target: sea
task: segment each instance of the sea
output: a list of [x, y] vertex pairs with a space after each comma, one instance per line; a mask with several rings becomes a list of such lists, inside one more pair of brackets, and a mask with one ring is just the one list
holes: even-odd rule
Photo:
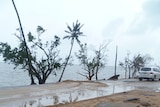
[[[9, 87], [21, 86], [25, 86], [30, 85], [30, 78], [27, 71], [23, 70], [24, 69], [18, 68], [14, 69], [15, 66], [13, 64], [9, 64], [2, 62], [0, 62], [0, 88]], [[73, 65], [71, 66], [67, 66], [66, 70], [65, 71], [63, 76], [62, 81], [67, 80], [80, 80], [84, 81], [87, 80], [86, 77], [83, 76], [78, 73], [85, 74], [86, 74], [86, 72], [83, 68], [82, 66], [78, 65]], [[114, 75], [115, 73], [115, 67], [113, 66], [105, 66], [105, 67], [100, 69], [98, 75], [98, 79], [100, 80], [107, 79]], [[56, 76], [52, 74], [49, 77], [46, 82], [47, 83], [54, 83], [58, 81], [61, 74], [61, 71], [57, 71], [57, 75]], [[124, 69], [119, 66], [117, 66], [116, 74], [117, 74], [121, 75], [119, 77], [120, 79], [125, 78], [125, 73]], [[38, 82], [36, 79], [35, 77], [35, 81]], [[95, 78], [92, 79], [95, 80]]]

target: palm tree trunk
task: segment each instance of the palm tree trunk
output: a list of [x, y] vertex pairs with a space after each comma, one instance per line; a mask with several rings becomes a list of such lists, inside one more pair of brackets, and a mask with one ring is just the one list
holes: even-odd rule
[[70, 58], [73, 46], [74, 42], [74, 39], [72, 39], [71, 44], [71, 46], [69, 54], [66, 60], [66, 62], [63, 69], [60, 77], [58, 82], [61, 82], [63, 75], [67, 65]]
[[[96, 70], [96, 80], [98, 80], [98, 75], [99, 65], [97, 65]], [[99, 63], [98, 62], [98, 64], [99, 64]]]
[[23, 30], [21, 22], [20, 17], [15, 4], [14, 1], [15, 0], [12, 0], [12, 3], [16, 12], [19, 23], [20, 27], [21, 34], [23, 38], [24, 46], [25, 44], [25, 50], [27, 55], [28, 63], [27, 61], [29, 69], [29, 73], [31, 76], [30, 75], [31, 79], [31, 84], [35, 84], [32, 73], [31, 66], [31, 59], [30, 59], [28, 47], [26, 41]]
[[98, 74], [99, 68], [100, 64], [99, 66], [100, 62], [100, 49], [98, 52], [97, 61], [96, 74], [96, 80], [98, 80]]
[[33, 75], [30, 75], [31, 83], [31, 85], [35, 85], [36, 83], [34, 81]]

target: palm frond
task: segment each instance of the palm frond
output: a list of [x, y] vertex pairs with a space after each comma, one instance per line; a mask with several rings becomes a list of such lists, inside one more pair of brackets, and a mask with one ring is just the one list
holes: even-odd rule
[[[86, 36], [82, 34], [84, 33], [79, 31], [81, 30], [80, 29], [83, 27], [83, 23], [81, 26], [81, 23], [78, 22], [78, 19], [74, 24], [74, 21], [71, 28], [67, 23], [67, 29], [69, 29], [64, 31], [70, 35], [66, 35], [63, 39], [67, 39], [65, 38], [70, 39], [71, 39], [71, 44], [75, 43], [74, 42], [75, 39], [80, 46], [81, 46], [81, 43], [79, 39], [77, 38], [80, 36]], [[73, 27], [73, 28], [72, 29], [72, 27]]]
[[67, 25], [67, 27], [71, 33], [73, 31], [69, 25]]
[[73, 26], [72, 26], [74, 29], [75, 25], [73, 21]]
[[77, 41], [80, 46], [81, 44], [81, 43], [79, 39], [77, 38], [79, 37], [76, 37], [76, 41]]
[[77, 23], [77, 29], [80, 27], [80, 23]]
[[78, 24], [78, 20], [77, 20], [75, 25], [73, 27], [74, 31], [78, 31], [80, 24], [79, 22]]
[[77, 33], [79, 36], [83, 35], [83, 32], [79, 32]]
[[70, 36], [66, 36], [62, 38], [65, 39], [67, 38], [70, 39], [72, 37]]
[[85, 25], [83, 24], [80, 26], [79, 24], [79, 28], [76, 30], [80, 31], [80, 29]]
[[74, 27], [73, 25], [73, 31], [77, 31], [77, 25], [76, 23]]
[[65, 31], [65, 32], [70, 34], [73, 33], [66, 30]]
[[78, 20], [77, 19], [76, 24], [78, 24]]

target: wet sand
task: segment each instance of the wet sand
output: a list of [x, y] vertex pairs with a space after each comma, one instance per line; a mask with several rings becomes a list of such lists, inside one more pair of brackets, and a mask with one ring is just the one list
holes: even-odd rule
[[69, 103], [56, 105], [52, 106], [46, 106], [49, 107], [160, 107], [160, 93], [158, 92], [149, 91], [141, 90], [132, 90], [134, 91], [124, 92], [112, 95], [100, 97], [87, 100], [76, 102]]
[[[125, 80], [109, 81], [103, 80], [105, 81], [74, 81], [70, 80], [64, 81], [60, 83], [56, 83], [40, 85], [26, 86], [19, 87], [5, 88], [1, 88], [0, 91], [0, 106], [5, 107], [26, 107], [24, 106], [31, 107], [41, 107], [45, 106], [52, 107], [102, 107], [98, 105], [103, 105], [107, 104], [111, 105], [108, 107], [160, 107], [160, 86], [160, 82], [158, 81], [150, 82], [152, 81], [143, 81], [141, 82], [135, 79], [131, 79], [129, 80]], [[131, 100], [132, 101], [127, 101], [127, 100]], [[129, 104], [130, 106], [127, 105]]]
[[[55, 104], [67, 101], [70, 97], [70, 96], [75, 99], [74, 96], [78, 96], [78, 100], [80, 99], [80, 95], [83, 98], [88, 99], [88, 95], [85, 95], [85, 92], [95, 91], [98, 92], [98, 87], [108, 87], [106, 84], [98, 82], [88, 81], [74, 81], [69, 80], [58, 83], [54, 83], [41, 85], [25, 86], [19, 87], [5, 88], [1, 88], [0, 91], [0, 106], [3, 105], [3, 107], [11, 107], [9, 106], [16, 107], [22, 106], [33, 107], [49, 105], [54, 103]], [[89, 96], [92, 98], [96, 96]], [[56, 101], [57, 100], [59, 101]]]

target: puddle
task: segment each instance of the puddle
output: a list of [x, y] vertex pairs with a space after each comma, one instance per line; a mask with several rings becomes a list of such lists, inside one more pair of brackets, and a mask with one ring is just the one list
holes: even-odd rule
[[156, 92], [160, 92], [160, 88], [147, 87], [142, 86], [137, 88], [138, 89], [148, 90]]
[[23, 100], [19, 100], [16, 102], [12, 102], [0, 106], [3, 107], [42, 107], [50, 105], [53, 105], [61, 103], [66, 103], [79, 101], [88, 99], [98, 97], [109, 95], [116, 93], [123, 92], [135, 89], [134, 87], [121, 85], [113, 84], [111, 84], [107, 87], [99, 87], [89, 88], [87, 86], [82, 88], [83, 87], [75, 87], [70, 89], [66, 89], [66, 91], [62, 92], [58, 91], [52, 95], [48, 95], [36, 98], [32, 98]]

